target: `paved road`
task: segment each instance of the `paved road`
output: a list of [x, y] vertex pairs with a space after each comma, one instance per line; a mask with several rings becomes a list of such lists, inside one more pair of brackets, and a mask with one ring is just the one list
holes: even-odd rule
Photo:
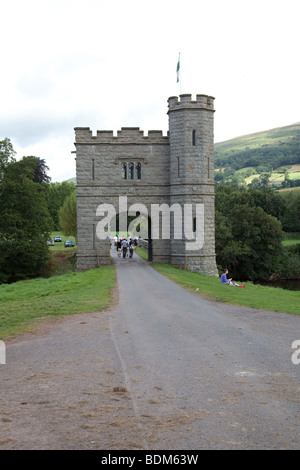
[[266, 448], [271, 449], [300, 447], [299, 419], [300, 387], [300, 366], [293, 365], [291, 358], [291, 343], [300, 336], [300, 317], [231, 306], [206, 301], [176, 285], [144, 263], [137, 263], [120, 259], [118, 263], [120, 302], [118, 309], [112, 314], [111, 331], [123, 368], [126, 382], [130, 390], [137, 417], [142, 417], [142, 428], [150, 447], [174, 449], [229, 448]]
[[291, 360], [291, 343], [300, 337], [300, 317], [296, 316], [229, 306], [204, 300], [198, 295], [187, 291], [171, 282], [134, 254], [133, 260], [117, 258], [112, 250], [117, 266], [119, 296], [117, 305], [109, 311], [96, 314], [79, 315], [53, 323], [37, 334], [9, 342], [7, 354], [7, 365], [0, 366], [1, 382], [0, 415], [0, 448], [90, 449], [300, 449], [299, 419], [300, 383], [300, 365], [294, 365]]

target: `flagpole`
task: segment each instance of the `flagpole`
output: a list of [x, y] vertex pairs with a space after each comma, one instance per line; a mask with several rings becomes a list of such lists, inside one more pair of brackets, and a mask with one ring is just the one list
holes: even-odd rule
[[[181, 67], [181, 60], [180, 62], [180, 68], [179, 72], [180, 76], [179, 79], [180, 77], [180, 83], [179, 81], [180, 85], [180, 94], [182, 94], [182, 82]], [[181, 58], [181, 56], [179, 52], [179, 61]]]
[[177, 66], [177, 84], [179, 81], [179, 85], [180, 95], [181, 93], [181, 71], [180, 56], [180, 52], [179, 55]]

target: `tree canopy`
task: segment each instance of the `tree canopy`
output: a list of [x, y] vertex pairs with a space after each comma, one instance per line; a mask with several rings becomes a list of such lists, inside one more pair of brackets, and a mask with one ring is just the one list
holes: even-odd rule
[[24, 157], [19, 161], [11, 160], [6, 163], [1, 183], [0, 202], [0, 282], [12, 282], [40, 275], [48, 259], [48, 251], [47, 240], [52, 227], [52, 222], [45, 201], [43, 184], [48, 180], [46, 173], [40, 173], [40, 169], [46, 169], [44, 161], [36, 157]]
[[53, 230], [60, 230], [59, 217], [59, 212], [65, 201], [68, 196], [72, 193], [76, 191], [76, 185], [72, 182], [62, 181], [64, 182], [51, 182], [48, 184], [47, 191], [45, 195], [47, 206], [51, 217], [53, 221]]
[[59, 212], [59, 224], [64, 235], [77, 237], [77, 212], [76, 193], [74, 190], [65, 200], [65, 201]]
[[4, 172], [9, 162], [14, 162], [15, 160], [15, 156], [16, 152], [14, 151], [13, 146], [10, 140], [11, 139], [5, 138], [4, 140], [0, 141], [0, 185], [3, 178]]
[[224, 268], [228, 268], [232, 276], [239, 280], [256, 279], [267, 279], [278, 267], [278, 261], [282, 253], [282, 229], [280, 221], [273, 214], [280, 215], [281, 207], [281, 199], [267, 189], [265, 190], [244, 189], [228, 186], [226, 187], [218, 187], [216, 191], [216, 249], [217, 263]]

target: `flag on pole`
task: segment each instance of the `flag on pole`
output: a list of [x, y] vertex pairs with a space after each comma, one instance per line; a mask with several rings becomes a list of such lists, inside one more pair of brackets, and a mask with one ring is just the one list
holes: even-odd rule
[[179, 56], [177, 66], [177, 83], [179, 82], [180, 74], [180, 53]]

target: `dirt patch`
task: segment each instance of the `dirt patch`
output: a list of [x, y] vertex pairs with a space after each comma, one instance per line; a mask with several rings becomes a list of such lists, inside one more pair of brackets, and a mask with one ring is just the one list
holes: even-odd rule
[[79, 314], [74, 316], [48, 320], [44, 324], [38, 323], [38, 332], [28, 333], [7, 342], [7, 365], [1, 366], [0, 427], [0, 449], [121, 449], [127, 448], [140, 449], [144, 446], [127, 387], [122, 384], [123, 376], [110, 335], [109, 324], [109, 312], [117, 302], [118, 297], [115, 291], [112, 306], [104, 312], [96, 314]]

